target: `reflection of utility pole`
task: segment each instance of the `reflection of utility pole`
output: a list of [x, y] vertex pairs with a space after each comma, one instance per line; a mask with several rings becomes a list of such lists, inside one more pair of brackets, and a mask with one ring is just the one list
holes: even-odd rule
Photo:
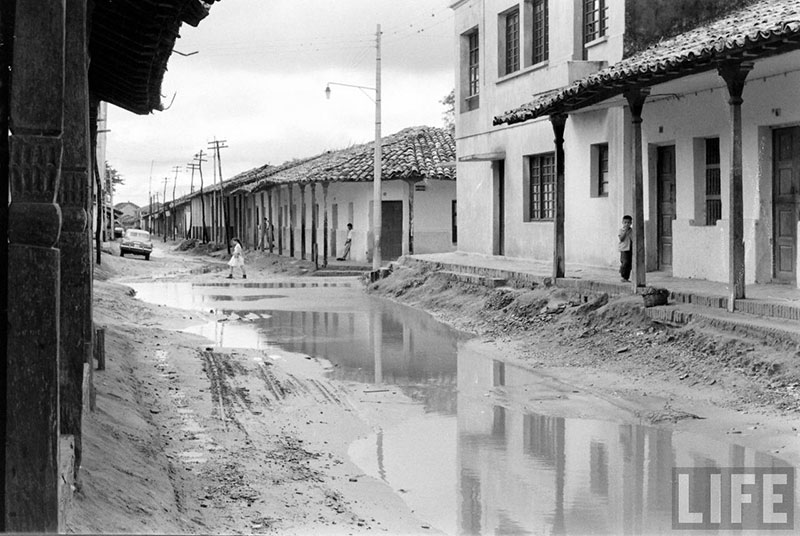
[[202, 229], [201, 234], [203, 243], [208, 243], [209, 239], [206, 225], [205, 212], [205, 200], [203, 191], [204, 181], [203, 183], [202, 163], [208, 161], [204, 157], [204, 153], [201, 149], [200, 152], [194, 156], [194, 159], [197, 163], [197, 169], [199, 170], [200, 180], [200, 187], [201, 211]]
[[189, 232], [188, 236], [194, 239], [193, 218], [193, 203], [191, 199], [191, 195], [193, 192], [193, 183], [194, 173], [200, 166], [196, 162], [192, 162], [186, 165], [191, 170], [190, 187], [190, 200], [189, 223]]
[[213, 142], [209, 142], [209, 149], [215, 150], [215, 158], [218, 168], [220, 181], [219, 196], [219, 205], [221, 209], [221, 217], [224, 227], [224, 233], [220, 233], [220, 238], [224, 237], [227, 245], [227, 250], [230, 255], [230, 242], [228, 218], [228, 212], [226, 209], [227, 202], [224, 197], [223, 181], [222, 174], [220, 154], [220, 149], [227, 148], [226, 140], [215, 140]]
[[162, 211], [164, 223], [164, 234], [163, 239], [165, 243], [167, 239], [167, 216], [166, 189], [169, 178], [166, 177], [163, 179], [164, 183], [164, 193], [162, 207]]
[[177, 179], [181, 166], [174, 166], [173, 169], [175, 175], [173, 183], [172, 210], [171, 214], [172, 224], [172, 239], [175, 240], [176, 236], [175, 234], [176, 230], [176, 218], [175, 195]]

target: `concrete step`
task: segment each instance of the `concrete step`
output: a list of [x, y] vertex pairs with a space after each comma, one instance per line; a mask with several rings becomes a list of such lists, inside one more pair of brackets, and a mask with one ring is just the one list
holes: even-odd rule
[[368, 271], [360, 270], [352, 270], [338, 269], [332, 270], [328, 268], [324, 269], [320, 269], [313, 272], [310, 275], [318, 277], [345, 277], [362, 276]]
[[443, 270], [439, 270], [437, 274], [453, 281], [469, 284], [483, 286], [491, 288], [497, 288], [505, 285], [507, 280], [503, 278], [489, 276], [472, 273], [466, 273]]

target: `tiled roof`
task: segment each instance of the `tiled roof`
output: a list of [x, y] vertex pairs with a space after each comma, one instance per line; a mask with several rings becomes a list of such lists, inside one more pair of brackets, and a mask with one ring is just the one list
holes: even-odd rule
[[[455, 168], [449, 164], [455, 161], [455, 141], [451, 131], [441, 128], [421, 126], [408, 128], [396, 133], [382, 138], [382, 180], [419, 179], [455, 180]], [[293, 161], [263, 173], [254, 173], [247, 184], [240, 186], [238, 190], [248, 192], [257, 191], [276, 184], [291, 183], [372, 181], [374, 172], [374, 142], [354, 146], [336, 151], [329, 151], [306, 159]]]
[[717, 62], [732, 59], [744, 60], [784, 53], [800, 48], [800, 0], [760, 0], [740, 10], [731, 13], [715, 21], [655, 44], [643, 51], [577, 81], [557, 92], [546, 94], [516, 109], [508, 111], [494, 118], [493, 124], [511, 124], [558, 112], [566, 112], [594, 104], [620, 94], [630, 87], [648, 86], [715, 68]]

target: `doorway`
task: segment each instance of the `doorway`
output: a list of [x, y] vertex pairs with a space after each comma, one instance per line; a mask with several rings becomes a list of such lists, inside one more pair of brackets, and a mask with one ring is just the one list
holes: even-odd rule
[[797, 233], [798, 211], [800, 207], [800, 126], [775, 130], [773, 136], [774, 165], [773, 184], [773, 233], [774, 279], [779, 282], [797, 283]]
[[494, 206], [493, 241], [492, 254], [501, 256], [504, 255], [504, 243], [505, 227], [504, 223], [505, 219], [504, 211], [505, 205], [504, 181], [505, 177], [505, 160], [498, 160], [493, 162], [494, 186]]
[[394, 260], [402, 255], [403, 221], [403, 201], [382, 201], [381, 234], [381, 256], [383, 260]]
[[657, 227], [658, 270], [671, 271], [673, 262], [673, 240], [672, 223], [676, 216], [675, 206], [676, 202], [675, 151], [675, 146], [657, 147]]

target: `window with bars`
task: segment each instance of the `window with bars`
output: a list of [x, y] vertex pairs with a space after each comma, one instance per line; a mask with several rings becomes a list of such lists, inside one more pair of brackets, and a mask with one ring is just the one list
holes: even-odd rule
[[594, 186], [594, 195], [598, 197], [604, 197], [608, 196], [609, 174], [609, 148], [607, 143], [597, 144], [592, 146], [592, 171]]
[[590, 42], [605, 36], [607, 28], [607, 11], [606, 0], [584, 0], [583, 5], [584, 41], [584, 45]]
[[500, 15], [500, 25], [502, 41], [499, 48], [501, 55], [499, 63], [501, 70], [500, 75], [503, 76], [519, 70], [520, 66], [520, 23], [519, 8], [517, 7]]
[[471, 32], [467, 35], [468, 49], [468, 93], [467, 98], [476, 97], [479, 93], [479, 35], [477, 30]]
[[721, 182], [720, 153], [720, 149], [719, 138], [707, 138], [705, 144], [705, 225], [715, 225], [722, 217]]
[[554, 219], [555, 185], [555, 153], [548, 153], [528, 157], [529, 175], [529, 221]]
[[533, 65], [548, 60], [549, 56], [548, 36], [549, 28], [548, 0], [533, 0], [532, 5], [532, 58], [531, 60]]

